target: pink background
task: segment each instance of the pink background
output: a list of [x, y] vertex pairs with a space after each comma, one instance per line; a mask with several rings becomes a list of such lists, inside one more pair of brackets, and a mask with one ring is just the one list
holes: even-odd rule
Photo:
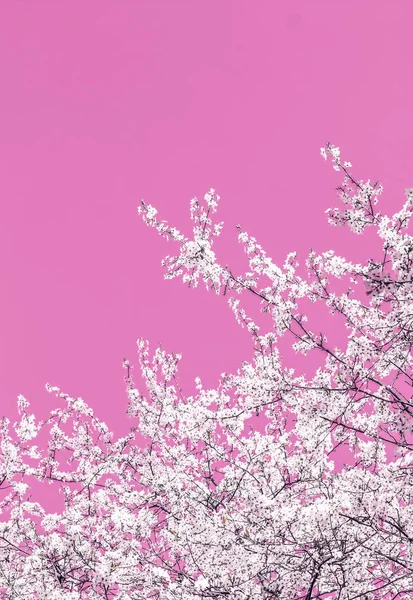
[[158, 207], [160, 216], [190, 235], [189, 200], [214, 187], [223, 199], [218, 219], [226, 222], [217, 250], [221, 259], [241, 272], [248, 268], [237, 241], [235, 224], [251, 232], [277, 262], [283, 262], [288, 251], [298, 250], [302, 265], [310, 247], [320, 252], [332, 248], [359, 261], [372, 255], [374, 242], [328, 226], [324, 210], [337, 204], [335, 188], [342, 180], [322, 159], [318, 149], [328, 140], [341, 147], [343, 159], [353, 161], [355, 176], [385, 184], [381, 210], [394, 213], [404, 200], [404, 188], [413, 185], [411, 161], [413, 136], [411, 27], [413, 2], [304, 0], [292, 2], [211, 0], [207, 2], [136, 0], [20, 1], [0, 2], [0, 271], [2, 284], [0, 322], [0, 412], [14, 421], [16, 396], [24, 393], [39, 416], [44, 417], [56, 402], [44, 389], [47, 381], [73, 396], [82, 396], [118, 435], [125, 434], [133, 422], [125, 414], [127, 406], [122, 360], [124, 356], [137, 366], [136, 339], [141, 336], [169, 351], [182, 352], [181, 381], [188, 394], [194, 393], [193, 378], [199, 374], [207, 386], [216, 386], [220, 372], [235, 370], [241, 360], [253, 357], [248, 334], [239, 328], [224, 299], [201, 288], [189, 291], [179, 280], [164, 282], [160, 259], [176, 249], [143, 224], [136, 211], [141, 199]]

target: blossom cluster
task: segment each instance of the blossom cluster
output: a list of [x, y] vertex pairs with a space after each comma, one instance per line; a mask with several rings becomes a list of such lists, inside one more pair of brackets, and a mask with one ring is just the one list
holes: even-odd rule
[[[206, 390], [198, 377], [195, 396], [185, 396], [178, 383], [178, 366], [181, 356], [158, 348], [152, 353], [146, 340], [138, 339], [138, 357], [146, 391], [137, 388], [129, 361], [124, 359], [130, 416], [134, 423], [128, 435], [117, 440], [81, 398], [72, 398], [49, 384], [46, 389], [65, 404], [38, 423], [23, 395], [18, 397], [19, 421], [14, 424], [15, 440], [7, 418], [1, 419], [0, 490], [0, 599], [49, 599], [192, 600], [203, 598], [246, 600], [408, 599], [413, 591], [413, 407], [412, 402], [413, 286], [413, 239], [406, 231], [413, 208], [413, 190], [407, 190], [404, 206], [390, 218], [375, 211], [382, 186], [357, 180], [351, 173], [352, 163], [341, 161], [339, 149], [329, 143], [321, 152], [345, 178], [338, 193], [346, 209], [327, 209], [330, 224], [346, 226], [361, 235], [367, 226], [376, 229], [384, 254], [359, 265], [330, 251], [318, 255], [312, 250], [306, 260], [307, 280], [297, 274], [296, 252], [289, 253], [283, 266], [276, 266], [256, 240], [238, 226], [238, 240], [244, 245], [249, 270], [241, 275], [219, 264], [212, 247], [223, 226], [213, 221], [220, 199], [212, 188], [203, 199], [190, 201], [194, 232], [192, 240], [157, 218], [157, 209], [143, 202], [139, 210], [145, 223], [163, 237], [179, 244], [179, 253], [165, 258], [166, 278], [180, 277], [191, 287], [203, 280], [207, 288], [224, 294], [239, 324], [250, 332], [255, 360], [243, 362], [235, 374], [222, 373], [218, 388]], [[334, 348], [323, 333], [310, 331], [310, 317], [302, 312], [301, 299], [325, 303], [332, 317], [348, 329], [346, 347]], [[277, 344], [282, 336], [289, 336], [299, 359], [310, 352], [319, 352], [325, 361], [313, 376], [297, 375], [283, 363]], [[59, 486], [64, 500], [64, 511], [52, 515], [30, 495], [29, 479]], [[240, 303], [245, 294], [253, 294], [269, 318], [268, 331], [262, 332]], [[356, 299], [353, 287], [341, 294], [334, 290], [334, 281], [346, 277], [366, 285], [365, 300]], [[256, 413], [266, 417], [265, 433], [254, 431], [247, 422]], [[40, 432], [50, 428], [47, 449], [33, 444]], [[336, 465], [340, 450], [348, 457], [342, 468]]]

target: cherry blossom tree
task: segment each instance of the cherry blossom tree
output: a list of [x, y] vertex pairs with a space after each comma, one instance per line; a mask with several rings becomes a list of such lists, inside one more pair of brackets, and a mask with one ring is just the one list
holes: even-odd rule
[[[320, 151], [344, 177], [338, 193], [346, 208], [326, 210], [330, 224], [348, 227], [357, 235], [373, 227], [382, 243], [383, 256], [358, 265], [330, 251], [319, 255], [311, 250], [306, 262], [308, 276], [304, 279], [297, 274], [296, 253], [290, 253], [282, 267], [276, 266], [256, 240], [238, 226], [238, 236], [247, 254], [250, 270], [241, 276], [218, 264], [213, 248], [213, 239], [221, 233], [222, 223], [213, 222], [220, 198], [212, 188], [201, 201], [190, 201], [195, 235], [190, 239], [157, 217], [156, 209], [145, 203], [138, 209], [145, 223], [178, 245], [179, 251], [163, 260], [167, 278], [180, 277], [194, 288], [202, 279], [207, 288], [225, 296], [239, 324], [249, 331], [254, 350], [254, 361], [243, 363], [235, 374], [222, 374], [218, 389], [206, 389], [197, 377], [195, 396], [185, 397], [176, 375], [181, 356], [158, 348], [151, 354], [147, 341], [138, 340], [139, 361], [147, 393], [137, 390], [130, 361], [124, 360], [130, 416], [134, 424], [128, 435], [117, 440], [81, 398], [72, 398], [49, 384], [46, 389], [65, 403], [43, 421], [36, 421], [24, 396], [18, 398], [19, 419], [11, 435], [9, 419], [1, 420], [0, 497], [0, 599], [122, 599], [191, 600], [210, 597], [217, 600], [404, 599], [413, 597], [413, 407], [412, 403], [413, 283], [413, 239], [406, 231], [413, 208], [413, 190], [407, 190], [405, 204], [392, 218], [375, 210], [382, 186], [354, 179], [349, 162], [341, 162], [339, 149], [329, 144]], [[334, 318], [349, 330], [345, 349], [331, 346], [323, 333], [312, 332], [301, 306], [303, 298], [326, 306]], [[312, 377], [297, 374], [282, 362], [278, 341], [289, 335], [298, 361], [309, 352], [318, 352], [324, 362]], [[31, 495], [29, 483], [35, 479], [60, 488], [65, 507], [61, 514], [50, 514]], [[271, 321], [265, 334], [240, 305], [241, 294], [253, 294]], [[250, 428], [247, 421], [256, 413], [266, 419], [264, 435]], [[32, 440], [49, 429], [48, 447], [40, 449]], [[336, 280], [347, 278], [352, 285], [343, 293], [334, 292]], [[337, 456], [342, 449], [350, 457], [344, 466], [337, 467]], [[366, 286], [357, 299], [358, 282]]]

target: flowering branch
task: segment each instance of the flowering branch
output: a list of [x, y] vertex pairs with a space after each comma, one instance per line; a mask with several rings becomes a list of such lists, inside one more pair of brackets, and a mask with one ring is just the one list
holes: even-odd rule
[[[212, 246], [223, 225], [213, 221], [220, 199], [212, 188], [201, 202], [193, 198], [190, 208], [194, 229], [193, 240], [158, 219], [156, 209], [144, 203], [138, 209], [145, 223], [179, 246], [179, 254], [165, 257], [166, 278], [180, 277], [192, 288], [202, 279], [207, 288], [225, 296], [239, 324], [250, 332], [256, 353], [252, 362], [243, 362], [236, 374], [222, 374], [218, 389], [205, 389], [197, 377], [195, 396], [185, 397], [176, 374], [181, 356], [157, 348], [151, 355], [147, 341], [138, 340], [138, 355], [146, 393], [137, 390], [129, 361], [124, 359], [129, 415], [134, 423], [128, 435], [117, 440], [81, 398], [71, 398], [56, 387], [46, 386], [65, 406], [52, 411], [48, 420], [37, 422], [24, 396], [18, 398], [20, 420], [13, 425], [17, 440], [12, 439], [7, 418], [1, 420], [0, 489], [0, 598], [94, 599], [99, 598], [179, 600], [206, 598], [243, 600], [384, 599], [411, 598], [413, 565], [412, 467], [413, 463], [412, 347], [413, 341], [413, 238], [405, 232], [413, 209], [413, 190], [407, 190], [405, 206], [390, 218], [375, 210], [383, 187], [358, 180], [351, 174], [352, 163], [341, 161], [339, 149], [328, 143], [321, 153], [345, 179], [337, 191], [346, 209], [327, 209], [329, 224], [349, 227], [356, 235], [373, 226], [383, 245], [383, 257], [357, 265], [331, 251], [318, 255], [312, 250], [307, 258], [308, 280], [298, 276], [295, 251], [288, 255], [282, 267], [275, 265], [255, 239], [238, 226], [238, 237], [246, 252], [250, 270], [241, 275], [218, 263]], [[349, 332], [345, 348], [332, 347], [324, 333], [312, 331], [299, 305], [303, 299], [324, 303]], [[298, 358], [316, 350], [325, 360], [313, 377], [298, 376], [284, 365], [276, 344], [282, 336], [289, 336]], [[40, 501], [33, 502], [27, 481], [31, 478], [60, 488], [65, 504], [61, 514], [47, 514]], [[242, 307], [240, 298], [247, 292], [255, 296], [271, 322], [264, 334]], [[354, 298], [354, 286], [342, 294], [334, 293], [334, 281], [343, 277], [366, 284], [365, 301]], [[256, 413], [266, 417], [265, 434], [253, 430], [247, 420]], [[50, 428], [47, 449], [40, 449], [32, 442], [44, 428]], [[346, 451], [346, 464], [340, 467], [336, 461], [338, 449]], [[138, 447], [137, 433], [144, 439], [144, 447]]]

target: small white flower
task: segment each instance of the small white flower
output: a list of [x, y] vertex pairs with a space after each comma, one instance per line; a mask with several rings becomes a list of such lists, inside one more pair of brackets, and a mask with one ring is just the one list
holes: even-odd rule
[[200, 575], [196, 581], [194, 585], [195, 588], [202, 591], [208, 588], [209, 586], [209, 580], [202, 575]]

